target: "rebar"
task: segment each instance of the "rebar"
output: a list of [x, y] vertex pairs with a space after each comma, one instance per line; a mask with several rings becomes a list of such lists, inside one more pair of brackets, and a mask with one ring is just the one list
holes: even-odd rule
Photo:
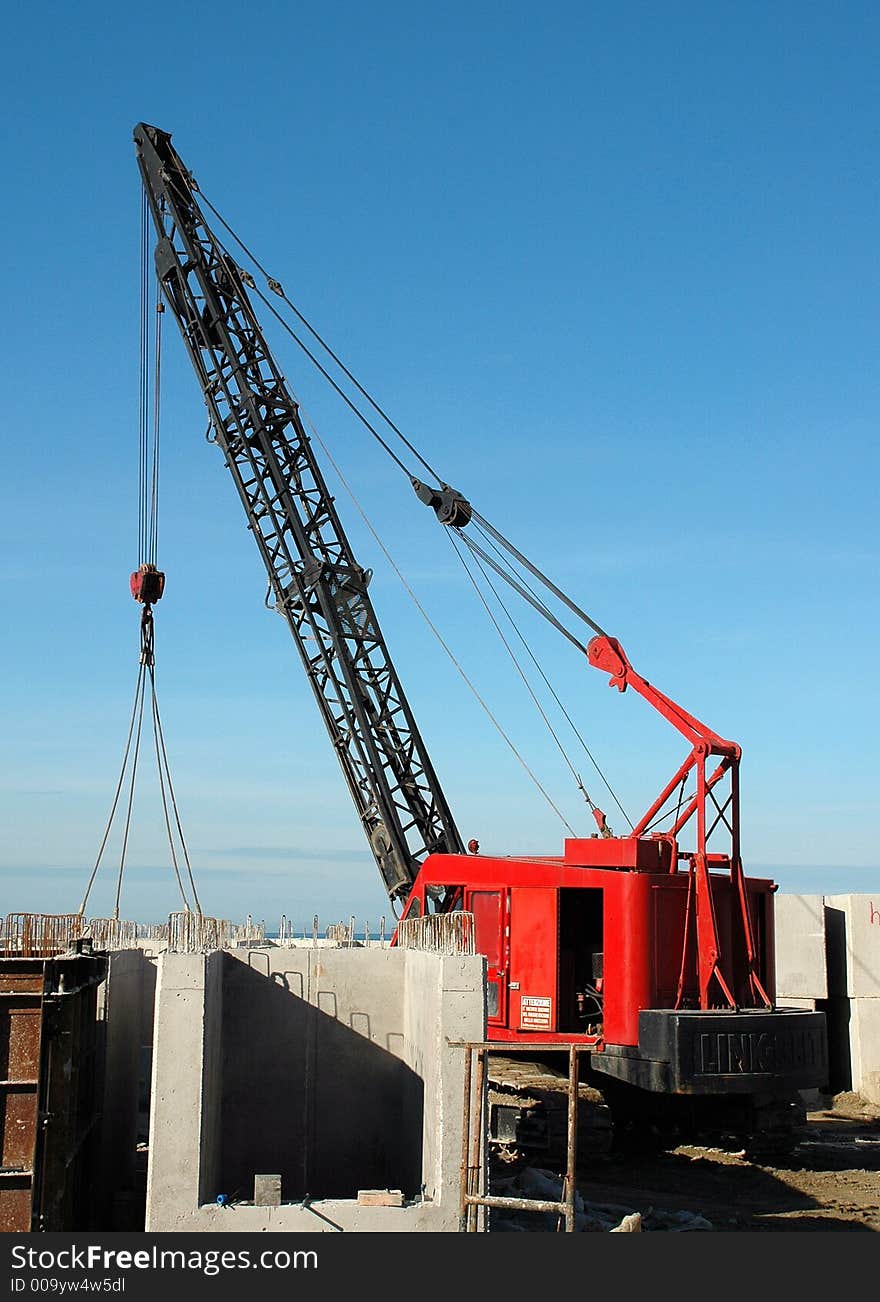
[[400, 948], [423, 951], [446, 956], [475, 954], [474, 927], [474, 915], [460, 910], [452, 913], [429, 915], [421, 918], [405, 920], [398, 924], [397, 943]]
[[147, 924], [137, 923], [137, 935], [138, 939], [146, 939], [156, 941], [167, 941], [168, 937], [168, 927], [167, 923], [149, 923]]
[[215, 918], [189, 911], [170, 913], [168, 921], [168, 951], [178, 953], [201, 953], [226, 948], [230, 941], [233, 926], [228, 920]]
[[231, 934], [231, 941], [233, 945], [261, 944], [265, 939], [265, 922], [254, 923], [250, 915], [247, 915], [245, 923], [237, 925], [230, 923], [226, 924]]
[[127, 950], [137, 948], [138, 934], [138, 923], [114, 918], [90, 918], [85, 925], [82, 935], [91, 938], [94, 949], [105, 951]]
[[354, 923], [353, 920], [348, 924], [342, 923], [330, 924], [326, 930], [326, 938], [333, 941], [340, 946], [349, 947], [353, 945], [354, 941]]
[[6, 915], [3, 924], [3, 948], [6, 956], [33, 957], [48, 957], [67, 952], [82, 934], [85, 922], [81, 914], [13, 913]]

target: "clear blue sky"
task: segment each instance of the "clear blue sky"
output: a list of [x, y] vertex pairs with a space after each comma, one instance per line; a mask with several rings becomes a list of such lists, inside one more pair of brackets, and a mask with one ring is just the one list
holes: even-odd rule
[[[126, 588], [137, 558], [138, 178], [130, 131], [142, 119], [168, 130], [202, 187], [432, 462], [622, 642], [642, 672], [743, 749], [743, 837], [748, 869], [774, 873], [783, 890], [878, 890], [877, 842], [878, 190], [880, 11], [870, 3], [647, 3], [249, 4], [84, 4], [20, 7], [4, 21], [4, 247], [2, 565], [1, 911], [74, 909], [97, 851], [119, 769], [137, 666], [138, 611]], [[157, 615], [157, 682], [177, 794], [205, 911], [228, 916], [377, 920], [389, 908], [286, 628], [264, 609], [261, 565], [219, 453], [205, 444], [203, 402], [170, 322], [166, 333], [160, 555], [169, 582]], [[290, 344], [270, 334], [290, 381], [408, 579], [571, 822], [588, 834], [588, 815], [468, 589], [438, 524]], [[500, 853], [559, 853], [565, 830], [494, 734], [338, 487], [340, 507], [363, 564], [375, 567], [373, 594], [387, 638], [463, 834]], [[677, 765], [683, 747], [635, 696], [619, 697], [569, 646], [523, 619], [569, 708], [630, 813], [644, 807]], [[122, 913], [156, 919], [177, 906], [154, 788], [145, 780], [136, 802]], [[90, 904], [94, 914], [110, 908], [115, 863], [109, 854]], [[585, 763], [585, 782], [616, 823], [601, 786]]]

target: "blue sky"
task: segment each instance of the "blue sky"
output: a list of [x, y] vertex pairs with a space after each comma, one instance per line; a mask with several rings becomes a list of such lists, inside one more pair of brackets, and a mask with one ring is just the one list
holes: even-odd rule
[[[119, 770], [137, 668], [138, 610], [126, 592], [137, 546], [138, 184], [131, 130], [140, 119], [168, 130], [203, 189], [433, 464], [625, 646], [636, 668], [743, 749], [743, 845], [749, 869], [774, 874], [784, 890], [876, 890], [878, 346], [878, 8], [860, 3], [491, 4], [164, 4], [137, 11], [87, 2], [19, 10], [6, 19], [2, 124], [5, 129], [2, 559], [1, 911], [74, 909], [94, 862]], [[205, 444], [202, 399], [169, 321], [164, 356], [160, 561], [169, 578], [157, 615], [157, 682], [175, 786], [204, 909], [224, 916], [369, 921], [391, 914], [285, 626], [264, 610], [261, 565], [219, 454]], [[569, 820], [588, 833], [589, 816], [466, 583], [441, 528], [300, 354], [266, 324], [288, 379], [420, 599]], [[389, 645], [463, 834], [496, 853], [559, 853], [565, 830], [488, 723], [389, 569], [343, 489], [328, 472], [358, 556], [376, 571], [372, 592]], [[636, 697], [613, 694], [572, 648], [516, 611], [584, 736], [630, 813], [645, 807], [682, 758], [680, 741]], [[155, 789], [145, 775], [136, 802], [122, 913], [156, 919], [177, 906]], [[112, 906], [113, 844], [91, 899], [94, 914]], [[584, 781], [615, 824], [602, 786], [584, 762]]]

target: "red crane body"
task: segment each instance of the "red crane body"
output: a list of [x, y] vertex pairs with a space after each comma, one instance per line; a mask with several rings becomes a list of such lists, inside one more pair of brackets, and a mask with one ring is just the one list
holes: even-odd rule
[[[823, 1015], [774, 1007], [774, 881], [744, 876], [740, 855], [739, 816], [739, 745], [720, 737], [636, 672], [616, 638], [594, 636], [586, 649], [590, 664], [609, 673], [611, 687], [634, 688], [690, 742], [690, 752], [628, 836], [602, 834], [565, 840], [563, 857], [429, 856], [421, 869], [400, 921], [424, 915], [442, 886], [448, 908], [473, 915], [476, 950], [487, 958], [487, 1032], [489, 1040], [562, 1047], [579, 1042], [589, 1049], [592, 1070], [650, 1095], [748, 1095], [765, 1101], [823, 1083], [828, 1065]], [[667, 831], [651, 834], [650, 826], [695, 771], [697, 792], [680, 803]], [[726, 853], [707, 851], [707, 839], [720, 823], [730, 837]], [[696, 827], [695, 849], [681, 849], [679, 837], [689, 823]]]

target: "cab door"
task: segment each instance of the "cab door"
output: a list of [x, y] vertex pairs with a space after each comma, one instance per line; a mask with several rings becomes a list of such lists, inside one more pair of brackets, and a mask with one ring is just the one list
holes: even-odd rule
[[508, 890], [475, 890], [466, 893], [465, 908], [474, 915], [475, 945], [477, 951], [487, 958], [487, 1020], [489, 1025], [506, 1027], [508, 1002], [508, 927], [507, 922]]

